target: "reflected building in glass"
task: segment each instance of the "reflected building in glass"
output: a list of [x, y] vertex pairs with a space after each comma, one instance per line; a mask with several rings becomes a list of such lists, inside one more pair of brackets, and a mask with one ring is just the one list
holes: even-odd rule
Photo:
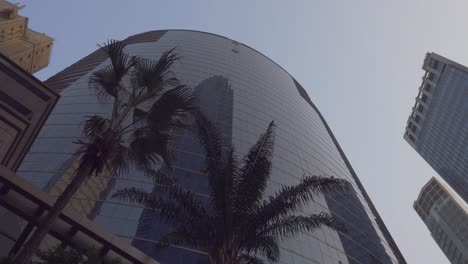
[[[148, 32], [132, 36], [124, 40], [128, 54], [155, 60], [165, 51], [174, 47], [182, 59], [174, 66], [173, 70], [182, 83], [192, 87], [200, 97], [200, 107], [207, 116], [218, 124], [226, 140], [233, 143], [239, 155], [243, 155], [265, 130], [271, 120], [275, 120], [277, 128], [272, 174], [267, 195], [274, 194], [282, 185], [295, 185], [304, 174], [335, 176], [350, 181], [353, 186], [345, 192], [317, 198], [310, 206], [304, 209], [304, 213], [329, 212], [345, 225], [348, 231], [341, 233], [325, 228], [312, 233], [306, 233], [281, 242], [281, 263], [405, 263], [404, 259], [323, 117], [300, 84], [280, 66], [259, 52], [245, 45], [221, 36], [202, 32], [183, 30], [162, 30]], [[59, 192], [74, 164], [70, 157], [78, 146], [72, 143], [80, 136], [82, 121], [90, 114], [108, 114], [111, 109], [109, 104], [99, 103], [95, 95], [88, 87], [88, 79], [92, 72], [107, 66], [110, 62], [101, 51], [96, 51], [46, 81], [48, 86], [60, 92], [61, 98], [18, 172], [35, 184], [52, 192]], [[93, 220], [162, 263], [207, 263], [207, 257], [201, 250], [185, 247], [170, 247], [166, 249], [156, 249], [156, 241], [168, 227], [159, 222], [157, 212], [148, 209], [122, 203], [109, 197], [115, 190], [128, 186], [144, 188], [149, 191], [157, 191], [157, 187], [139, 171], [133, 171], [128, 178], [114, 178], [109, 175], [91, 178], [74, 199], [75, 210], [81, 210]], [[205, 196], [207, 192], [207, 182], [203, 173], [204, 159], [197, 139], [192, 131], [179, 131], [173, 148], [176, 159], [172, 172], [162, 167], [161, 173], [170, 173], [183, 185]]]
[[404, 138], [443, 179], [468, 203], [468, 102], [468, 68], [439, 55], [434, 53], [427, 53], [422, 67], [425, 72], [416, 100], [406, 126]]

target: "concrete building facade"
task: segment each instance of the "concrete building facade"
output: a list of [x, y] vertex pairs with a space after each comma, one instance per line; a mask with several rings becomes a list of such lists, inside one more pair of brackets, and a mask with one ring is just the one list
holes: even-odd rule
[[[259, 52], [243, 44], [221, 36], [202, 32], [183, 30], [158, 30], [135, 35], [124, 40], [127, 54], [155, 60], [165, 51], [175, 47], [182, 60], [174, 66], [173, 71], [182, 83], [192, 87], [200, 97], [200, 107], [222, 129], [224, 137], [235, 145], [237, 154], [243, 155], [273, 119], [277, 125], [277, 133], [271, 180], [268, 184], [268, 196], [283, 186], [296, 184], [304, 174], [335, 176], [350, 181], [353, 187], [348, 193], [319, 197], [308, 207], [304, 209], [304, 213], [330, 212], [337, 220], [343, 223], [350, 232], [338, 232], [325, 228], [286, 240], [281, 245], [281, 263], [405, 263], [404, 259], [325, 120], [304, 89], [287, 71]], [[61, 98], [20, 168], [18, 173], [36, 185], [52, 194], [69, 181], [63, 175], [74, 165], [70, 159], [78, 146], [72, 142], [81, 136], [81, 126], [87, 115], [98, 114], [107, 115], [111, 109], [111, 104], [99, 102], [95, 94], [88, 88], [88, 79], [93, 72], [109, 65], [109, 61], [99, 49], [46, 81], [49, 87], [60, 93]], [[112, 199], [110, 194], [123, 187], [133, 186], [152, 191], [155, 187], [152, 181], [138, 171], [132, 171], [128, 177], [116, 178], [111, 175], [91, 178], [74, 199], [75, 210], [80, 210], [80, 203], [84, 215], [107, 229], [161, 263], [207, 263], [206, 253], [201, 250], [188, 247], [170, 247], [162, 250], [155, 247], [160, 235], [169, 228], [159, 221], [157, 212]], [[179, 131], [173, 150], [176, 158], [173, 171], [164, 171], [172, 174], [180, 184], [203, 195], [207, 193], [207, 181], [204, 175], [204, 160], [198, 141], [191, 132]], [[91, 191], [91, 186], [102, 186]]]
[[404, 138], [449, 185], [468, 203], [468, 124], [467, 120], [468, 114], [468, 68], [434, 53], [428, 53], [425, 58], [423, 66], [425, 73], [414, 105], [406, 126]]
[[418, 214], [427, 226], [430, 231], [433, 238], [452, 264], [468, 264], [468, 207], [442, 182], [433, 177], [429, 182], [424, 185], [417, 199], [414, 203], [414, 208]]
[[22, 160], [57, 101], [59, 96], [56, 92], [50, 89], [37, 79], [8, 58], [0, 54], [0, 164], [14, 171], [17, 169]]
[[4, 0], [0, 0], [0, 52], [9, 58], [27, 71], [31, 73], [37, 72], [47, 66], [49, 63], [53, 41], [51, 37], [28, 28], [28, 18], [18, 15], [18, 11], [22, 8], [17, 5]]

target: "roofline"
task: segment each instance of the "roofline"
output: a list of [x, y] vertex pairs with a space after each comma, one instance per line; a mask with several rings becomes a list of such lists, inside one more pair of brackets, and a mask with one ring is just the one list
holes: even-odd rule
[[435, 181], [436, 183], [440, 184], [440, 183], [433, 175], [430, 180], [423, 185], [423, 187], [421, 187], [420, 191], [417, 198], [414, 202], [415, 205], [417, 202], [418, 201], [422, 198], [421, 195], [422, 197], [422, 192], [426, 189], [427, 189], [431, 182]]
[[152, 30], [140, 33], [137, 33], [132, 35], [128, 37], [127, 38], [131, 37], [135, 35], [147, 33], [151, 32], [168, 31], [166, 32], [175, 31], [179, 31], [192, 32], [215, 36], [218, 37], [232, 41], [242, 45], [250, 49], [266, 58], [270, 61], [276, 65], [289, 75], [293, 77], [287, 70], [270, 58], [261, 52], [244, 43], [238, 41], [219, 34], [207, 32], [206, 31], [187, 29], [161, 29], [159, 30]]
[[43, 81], [39, 80], [38, 78], [33, 75], [33, 73], [27, 71], [23, 68], [10, 59], [10, 58], [1, 52], [0, 53], [0, 58], [3, 59], [9, 63], [12, 67], [26, 75], [39, 85], [45, 89], [58, 96], [59, 96], [59, 93], [45, 85]]
[[460, 70], [468, 73], [468, 67], [466, 66], [449, 59], [437, 53], [433, 52], [428, 52], [427, 51], [426, 56], [432, 57], [442, 62], [443, 63], [450, 65], [459, 69]]

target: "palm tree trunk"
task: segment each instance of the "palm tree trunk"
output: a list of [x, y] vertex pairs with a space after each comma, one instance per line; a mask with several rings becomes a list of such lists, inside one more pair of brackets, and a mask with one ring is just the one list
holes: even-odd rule
[[87, 178], [92, 167], [92, 163], [88, 160], [81, 164], [71, 182], [66, 188], [60, 195], [54, 204], [49, 211], [44, 220], [40, 222], [37, 228], [31, 237], [23, 247], [14, 259], [13, 264], [29, 264], [32, 257], [39, 247], [42, 241], [48, 233], [52, 226], [55, 221], [84, 181]]

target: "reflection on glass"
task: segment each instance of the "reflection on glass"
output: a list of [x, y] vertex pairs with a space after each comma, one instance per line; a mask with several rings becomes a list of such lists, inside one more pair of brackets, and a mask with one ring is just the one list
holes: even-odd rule
[[[207, 33], [181, 30], [148, 32], [130, 38], [126, 50], [131, 55], [157, 60], [163, 51], [176, 47], [176, 51], [181, 57], [181, 63], [176, 64], [173, 70], [182, 83], [194, 88], [200, 97], [201, 110], [220, 127], [226, 140], [234, 145], [239, 155], [243, 155], [249, 146], [255, 143], [259, 135], [273, 119], [278, 126], [273, 161], [272, 177], [266, 193], [272, 193], [283, 185], [293, 185], [304, 174], [330, 175], [351, 181], [356, 186], [356, 182], [317, 110], [304, 89], [281, 67], [260, 53], [246, 46], [223, 37]], [[377, 223], [379, 219], [369, 207], [369, 202], [358, 188], [354, 187], [353, 191], [340, 197], [319, 198], [303, 211], [309, 213], [330, 210], [348, 224], [349, 232], [346, 238], [333, 231], [315, 232], [285, 241], [280, 247], [282, 263], [348, 263], [353, 259], [363, 260], [372, 256], [383, 262], [398, 263], [398, 253], [389, 246], [390, 236], [381, 230]], [[46, 186], [59, 188], [67, 176], [57, 170], [75, 151], [76, 145], [72, 144], [80, 135], [80, 126], [86, 115], [109, 113], [109, 105], [100, 103], [88, 87], [88, 78], [91, 72], [107, 66], [109, 61], [103, 60], [98, 63], [84, 59], [79, 65], [52, 78], [51, 85], [61, 88], [61, 97], [18, 173], [40, 187]], [[152, 181], [137, 171], [132, 171], [127, 178], [114, 179], [110, 177], [94, 178], [74, 200], [73, 205], [96, 222], [162, 263], [202, 263], [207, 261], [203, 255], [186, 248], [170, 248], [155, 251], [155, 242], [169, 227], [159, 222], [157, 213], [147, 209], [125, 204], [109, 197], [115, 190], [130, 186], [158, 192]], [[207, 182], [203, 173], [204, 161], [198, 141], [193, 131], [180, 130], [173, 147], [176, 160], [173, 172], [163, 168], [160, 173], [167, 173], [175, 177], [179, 183], [203, 195], [207, 193]]]
[[[204, 195], [208, 195], [208, 183], [204, 174], [204, 159], [202, 156], [202, 150], [194, 130], [180, 130], [174, 144], [174, 153], [175, 155], [174, 170], [170, 171], [166, 168], [161, 168], [162, 172], [171, 175], [180, 185]], [[199, 83], [194, 89], [195, 92], [199, 97], [200, 110], [222, 130], [224, 138], [230, 144], [231, 138], [233, 92], [229, 85], [228, 80], [222, 76], [213, 76]], [[174, 256], [179, 256], [181, 263], [207, 263], [207, 259], [204, 255], [173, 247], [162, 249], [156, 249], [154, 243], [149, 243], [146, 241], [158, 241], [160, 237], [170, 230], [170, 226], [159, 221], [159, 217], [157, 212], [146, 208], [141, 215], [136, 234], [137, 239], [133, 240], [132, 245], [158, 260], [162, 262], [169, 262], [174, 260]], [[154, 186], [153, 192], [158, 192], [158, 187]]]

